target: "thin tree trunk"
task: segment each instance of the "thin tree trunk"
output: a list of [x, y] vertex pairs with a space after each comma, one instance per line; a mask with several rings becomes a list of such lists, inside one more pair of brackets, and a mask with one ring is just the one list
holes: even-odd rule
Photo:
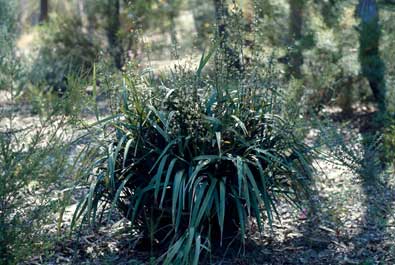
[[220, 39], [220, 43], [221, 47], [223, 47], [227, 44], [226, 43], [228, 37], [226, 29], [226, 25], [225, 20], [228, 15], [227, 11], [224, 6], [223, 1], [224, 0], [214, 0], [214, 4], [216, 17], [218, 32], [218, 34]]
[[228, 45], [229, 40], [228, 31], [226, 23], [226, 20], [229, 16], [227, 8], [224, 4], [224, 0], [214, 0], [214, 5], [216, 17], [217, 26], [219, 42], [219, 46], [224, 53], [225, 61], [227, 65], [228, 72], [235, 72], [242, 73], [244, 69], [238, 54]]
[[96, 15], [94, 11], [94, 0], [85, 0], [85, 6], [84, 6], [86, 14], [87, 26], [88, 35], [91, 41], [92, 40], [93, 40], [95, 34], [96, 24]]
[[195, 30], [197, 34], [196, 41], [198, 48], [203, 49], [204, 47], [204, 43], [206, 40], [207, 34], [205, 34], [207, 30], [205, 29], [204, 24], [205, 15], [207, 15], [208, 10], [203, 9], [206, 5], [207, 4], [203, 4], [198, 0], [190, 0], [190, 8], [192, 12], [194, 23]]
[[386, 108], [385, 98], [386, 94], [385, 79], [385, 66], [383, 61], [380, 56], [379, 49], [379, 44], [381, 33], [381, 29], [379, 23], [379, 16], [377, 4], [375, 0], [360, 0], [357, 9], [357, 16], [361, 19], [359, 31], [360, 35], [359, 42], [360, 42], [359, 59], [363, 76], [367, 78], [374, 97], [381, 112], [385, 112]]
[[176, 26], [175, 19], [176, 15], [175, 12], [171, 12], [170, 15], [170, 24], [171, 22], [170, 29], [170, 34], [172, 50], [171, 55], [171, 59], [179, 59], [178, 48], [178, 44]]
[[49, 10], [48, 0], [40, 0], [40, 11], [39, 22], [43, 22], [48, 20], [48, 8]]
[[120, 29], [120, 17], [119, 19], [120, 11], [120, 4], [119, 0], [109, 0], [108, 13], [108, 21], [107, 36], [109, 44], [110, 52], [114, 59], [115, 64], [118, 69], [121, 69], [123, 65], [122, 54], [123, 54], [122, 47], [121, 43], [118, 36], [117, 36]]
[[302, 73], [301, 68], [303, 64], [303, 57], [301, 41], [303, 36], [303, 20], [305, 4], [304, 5], [304, 0], [289, 0], [290, 7], [289, 28], [289, 42], [293, 44], [293, 47], [289, 54], [289, 75], [299, 79], [302, 77]]
[[89, 25], [87, 16], [86, 11], [84, 0], [78, 0], [77, 3], [77, 9], [78, 15], [81, 21], [82, 31], [83, 33], [88, 34], [88, 29]]

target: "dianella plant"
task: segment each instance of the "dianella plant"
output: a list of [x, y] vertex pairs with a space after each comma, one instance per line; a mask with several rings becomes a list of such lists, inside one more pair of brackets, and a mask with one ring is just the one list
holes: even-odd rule
[[[250, 220], [255, 219], [261, 233], [266, 224], [270, 225], [278, 215], [276, 207], [281, 197], [295, 203], [308, 194], [307, 184], [312, 173], [311, 164], [312, 151], [295, 134], [295, 122], [287, 118], [283, 104], [281, 92], [266, 70], [261, 72], [252, 66], [242, 78], [231, 78], [225, 67], [217, 66], [228, 62], [217, 58], [216, 54], [221, 52], [221, 47], [215, 46], [201, 57], [200, 64], [195, 72], [178, 68], [169, 76], [160, 81], [142, 76], [124, 76], [120, 110], [112, 118], [103, 121], [106, 132], [111, 127], [114, 131], [114, 135], [108, 146], [103, 147], [103, 156], [96, 161], [95, 170], [89, 174], [91, 185], [85, 199], [81, 201], [74, 215], [73, 227], [77, 225], [79, 219], [92, 224], [103, 211], [111, 214], [116, 208], [128, 219], [136, 230], [141, 232], [149, 245], [163, 253], [158, 259], [165, 264], [197, 264], [202, 254], [213, 250], [213, 245], [217, 248], [226, 247], [233, 242], [245, 243]], [[208, 63], [212, 57], [216, 57], [212, 64]], [[207, 64], [208, 71], [203, 71]]]

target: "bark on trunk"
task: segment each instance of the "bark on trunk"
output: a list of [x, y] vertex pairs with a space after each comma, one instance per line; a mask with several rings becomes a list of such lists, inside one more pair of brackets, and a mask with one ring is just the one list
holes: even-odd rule
[[39, 22], [44, 22], [48, 20], [48, 8], [49, 8], [48, 4], [48, 0], [40, 0], [40, 11]]
[[178, 48], [178, 43], [177, 36], [176, 25], [175, 20], [176, 16], [175, 12], [171, 12], [170, 15], [170, 23], [171, 23], [170, 27], [170, 31], [171, 47], [172, 45], [171, 52], [171, 59], [179, 59]]
[[238, 54], [228, 45], [229, 41], [228, 31], [226, 23], [226, 19], [227, 19], [229, 15], [227, 9], [227, 8], [224, 4], [224, 0], [214, 0], [214, 5], [216, 17], [218, 35], [219, 41], [219, 45], [224, 55], [224, 59], [228, 70], [228, 72], [232, 72], [243, 73], [244, 69]]
[[380, 111], [384, 112], [386, 109], [386, 104], [385, 99], [386, 95], [385, 78], [385, 66], [383, 61], [380, 56], [379, 49], [379, 45], [381, 33], [379, 22], [378, 6], [375, 0], [360, 0], [357, 9], [357, 14], [361, 21], [359, 29], [360, 36], [359, 41], [360, 42], [359, 59], [363, 76], [367, 78], [373, 95], [378, 105]]
[[119, 0], [114, 0], [116, 1], [109, 0], [108, 15], [108, 21], [107, 36], [111, 55], [113, 56], [115, 64], [118, 69], [121, 69], [123, 65], [122, 54], [123, 54], [122, 47], [121, 43], [118, 37], [118, 33], [120, 29], [120, 17], [119, 19], [120, 11], [120, 4]]
[[299, 79], [302, 78], [302, 73], [301, 68], [303, 64], [303, 57], [301, 41], [303, 36], [303, 22], [304, 10], [305, 6], [304, 4], [304, 0], [290, 0], [289, 4], [290, 4], [289, 30], [289, 41], [293, 46], [293, 47], [289, 54], [289, 75]]
[[[88, 29], [89, 25], [87, 16], [86, 11], [86, 7], [84, 1], [86, 0], [78, 0], [77, 3], [77, 9], [78, 15], [81, 21], [82, 31], [84, 34], [88, 34]], [[91, 38], [90, 34], [88, 37], [91, 39]]]

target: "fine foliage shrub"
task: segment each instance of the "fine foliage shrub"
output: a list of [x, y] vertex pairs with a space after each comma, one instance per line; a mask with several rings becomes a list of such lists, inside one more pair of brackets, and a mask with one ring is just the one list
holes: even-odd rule
[[66, 169], [67, 156], [64, 152], [64, 147], [63, 137], [59, 136], [62, 122], [58, 121], [55, 126], [52, 120], [41, 121], [36, 120], [32, 126], [22, 125], [11, 115], [5, 111], [0, 111], [0, 118], [1, 122], [0, 127], [0, 255], [0, 264], [17, 264], [34, 255], [41, 254], [50, 247], [50, 243], [46, 238], [48, 234], [45, 225], [50, 223], [49, 217], [57, 210], [57, 201], [53, 194], [53, 186]]
[[311, 151], [294, 133], [294, 121], [286, 119], [279, 91], [269, 77], [250, 69], [251, 75], [245, 74], [240, 80], [234, 79], [225, 71], [220, 60], [216, 60], [212, 76], [202, 76], [202, 71], [214, 51], [210, 51], [209, 55], [203, 56], [196, 73], [178, 69], [168, 78], [159, 82], [152, 82], [148, 79], [125, 77], [119, 113], [110, 121], [110, 128], [115, 128], [115, 135], [106, 148], [105, 155], [97, 161], [89, 192], [77, 208], [74, 218], [74, 224], [81, 216], [85, 222], [94, 222], [98, 212], [107, 209], [101, 205], [109, 205], [110, 212], [117, 207], [144, 236], [149, 244], [167, 250], [161, 258], [165, 264], [197, 264], [202, 250], [210, 250], [212, 246], [227, 246], [235, 238], [245, 242], [250, 218], [255, 218], [260, 231], [277, 216], [276, 208], [279, 198], [285, 198], [295, 203], [308, 192], [307, 183], [311, 175], [310, 160]]
[[50, 243], [44, 238], [48, 235], [44, 226], [56, 208], [56, 200], [49, 196], [52, 192], [51, 187], [66, 167], [66, 155], [63, 151], [64, 145], [61, 129], [64, 124], [62, 120], [55, 121], [50, 117], [32, 117], [29, 124], [29, 119], [21, 121], [17, 111], [29, 107], [16, 101], [20, 96], [18, 87], [25, 81], [25, 75], [15, 51], [16, 19], [11, 15], [15, 13], [15, 1], [0, 1], [0, 86], [1, 93], [0, 98], [3, 104], [0, 108], [0, 264], [17, 264], [38, 253], [42, 254]]

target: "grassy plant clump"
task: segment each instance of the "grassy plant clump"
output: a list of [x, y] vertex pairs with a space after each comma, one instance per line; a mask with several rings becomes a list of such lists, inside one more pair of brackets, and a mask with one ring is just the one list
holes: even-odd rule
[[101, 208], [101, 203], [110, 206], [110, 212], [117, 207], [152, 246], [167, 250], [161, 258], [165, 264], [197, 264], [202, 251], [227, 245], [235, 239], [239, 242], [245, 242], [251, 217], [255, 219], [260, 231], [277, 216], [276, 205], [281, 197], [295, 203], [308, 192], [306, 183], [311, 175], [310, 159], [311, 151], [294, 133], [294, 122], [285, 118], [281, 94], [270, 78], [252, 69], [239, 80], [235, 80], [221, 65], [220, 59], [215, 62], [212, 75], [202, 75], [203, 68], [213, 53], [203, 56], [196, 73], [177, 68], [166, 80], [150, 82], [149, 78], [125, 78], [120, 111], [110, 123], [116, 134], [106, 149], [104, 157], [98, 160], [89, 192], [76, 211], [75, 218], [83, 216], [86, 222], [92, 222]]

